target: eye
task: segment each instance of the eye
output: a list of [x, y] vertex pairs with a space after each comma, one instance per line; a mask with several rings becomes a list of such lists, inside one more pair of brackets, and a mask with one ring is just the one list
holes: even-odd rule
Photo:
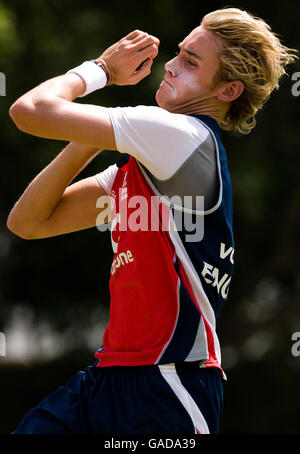
[[197, 65], [195, 62], [189, 59], [186, 60], [188, 65], [194, 67], [198, 66]]
[[[188, 66], [195, 67], [197, 67], [197, 63], [196, 63], [187, 56], [189, 55], [184, 52], [183, 53], [183, 56], [184, 60]], [[180, 55], [180, 52], [181, 50], [177, 51], [175, 51], [174, 54], [174, 59], [175, 57]]]

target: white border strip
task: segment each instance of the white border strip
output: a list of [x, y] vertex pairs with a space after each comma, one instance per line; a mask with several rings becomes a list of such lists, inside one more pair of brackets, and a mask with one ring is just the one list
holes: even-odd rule
[[[201, 281], [187, 252], [183, 245], [180, 237], [178, 233], [174, 228], [174, 220], [170, 212], [170, 220], [169, 233], [173, 244], [175, 248], [176, 254], [182, 265], [187, 274], [187, 276], [194, 294], [196, 298], [202, 313], [206, 321], [209, 325], [213, 334], [214, 342], [214, 347], [216, 355], [219, 365], [221, 364], [221, 354], [219, 341], [215, 331], [216, 325], [215, 315], [211, 305], [207, 296], [204, 291]], [[172, 227], [171, 222], [173, 225]]]
[[189, 415], [193, 423], [195, 429], [195, 433], [206, 434], [210, 434], [209, 429], [204, 417], [194, 400], [187, 390], [183, 385], [176, 371], [175, 365], [174, 364], [162, 365], [158, 366], [161, 373], [163, 377], [167, 382]]

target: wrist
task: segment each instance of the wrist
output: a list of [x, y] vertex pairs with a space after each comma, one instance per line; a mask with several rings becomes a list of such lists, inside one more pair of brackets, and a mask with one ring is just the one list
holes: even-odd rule
[[99, 59], [91, 60], [94, 63], [102, 69], [105, 73], [107, 81], [106, 85], [110, 85], [112, 82], [112, 73], [109, 66], [105, 61], [100, 58]]
[[83, 81], [85, 85], [85, 89], [84, 93], [79, 96], [82, 97], [88, 95], [88, 94], [105, 87], [108, 83], [109, 79], [109, 74], [104, 66], [101, 61], [97, 60], [91, 61], [85, 61], [80, 65], [68, 71], [67, 74], [74, 73], [78, 75]]
[[107, 85], [111, 85], [114, 83], [115, 79], [115, 73], [112, 66], [109, 63], [107, 59], [101, 56], [95, 60], [96, 63], [101, 65], [107, 76]]
[[89, 145], [77, 143], [75, 142], [70, 142], [66, 148], [71, 152], [69, 153], [78, 153], [78, 156], [81, 156], [82, 159], [86, 159], [88, 160], [96, 156], [101, 150], [97, 147]]
[[60, 91], [59, 95], [64, 98], [68, 100], [72, 101], [77, 98], [83, 96], [86, 90], [86, 86], [85, 83], [81, 77], [75, 73], [71, 72], [67, 72], [63, 77], [62, 80], [62, 84], [60, 87]]

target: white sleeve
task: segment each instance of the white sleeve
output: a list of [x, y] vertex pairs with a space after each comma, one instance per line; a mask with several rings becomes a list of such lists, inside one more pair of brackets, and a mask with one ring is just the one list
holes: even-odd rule
[[114, 131], [117, 148], [120, 153], [127, 153], [133, 156], [140, 162], [157, 178], [161, 180], [166, 180], [175, 174], [176, 171], [180, 168], [193, 152], [207, 138], [209, 134], [208, 130], [195, 118], [187, 115], [171, 113], [157, 106], [138, 106], [134, 107], [124, 107], [108, 108], [110, 117]]
[[103, 171], [95, 175], [95, 177], [100, 185], [101, 185], [108, 195], [110, 195], [112, 187], [118, 168], [116, 164], [113, 164]]

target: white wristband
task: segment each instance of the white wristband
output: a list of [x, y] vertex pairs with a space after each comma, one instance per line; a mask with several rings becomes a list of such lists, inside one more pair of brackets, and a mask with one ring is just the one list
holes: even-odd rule
[[75, 73], [80, 76], [83, 80], [85, 84], [86, 88], [84, 93], [81, 97], [88, 95], [90, 93], [102, 88], [106, 86], [107, 82], [107, 77], [105, 71], [98, 65], [91, 61], [86, 61], [78, 66], [68, 71], [67, 73]]

